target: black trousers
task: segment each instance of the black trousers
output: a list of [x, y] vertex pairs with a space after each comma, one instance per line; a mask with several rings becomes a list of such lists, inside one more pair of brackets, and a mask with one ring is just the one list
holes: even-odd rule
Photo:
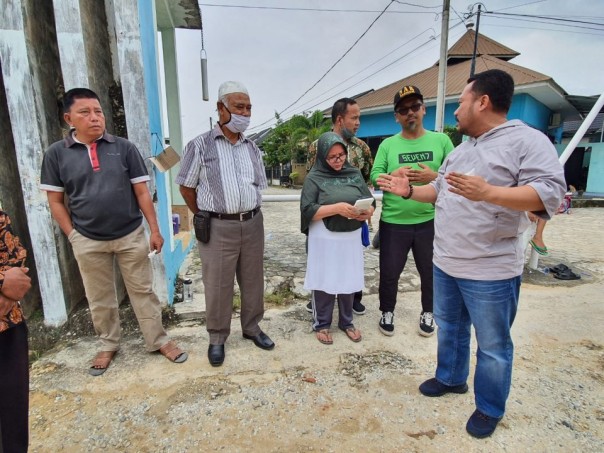
[[397, 300], [398, 284], [400, 276], [404, 269], [409, 251], [412, 251], [421, 282], [421, 294], [422, 312], [433, 312], [433, 261], [434, 220], [413, 225], [405, 225], [393, 224], [380, 221], [380, 253], [379, 257], [380, 273], [379, 289], [380, 311], [394, 312]]
[[28, 446], [28, 425], [29, 391], [28, 337], [28, 332], [25, 322], [0, 333], [0, 385], [2, 390], [0, 396], [0, 450], [4, 453], [18, 453], [27, 452]]

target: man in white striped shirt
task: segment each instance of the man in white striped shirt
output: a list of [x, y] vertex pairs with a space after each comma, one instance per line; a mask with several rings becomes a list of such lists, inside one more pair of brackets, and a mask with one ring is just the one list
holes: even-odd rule
[[241, 293], [241, 321], [243, 337], [252, 340], [256, 346], [266, 350], [274, 349], [274, 342], [258, 327], [264, 313], [264, 278], [263, 269], [264, 237], [263, 216], [260, 210], [261, 200], [261, 191], [267, 187], [265, 172], [260, 149], [243, 134], [249, 124], [252, 108], [247, 90], [241, 83], [229, 81], [222, 84], [219, 89], [217, 107], [220, 121], [212, 130], [200, 135], [189, 142], [184, 150], [180, 170], [176, 180], [186, 204], [196, 217], [195, 221], [210, 225], [208, 237], [198, 237], [198, 247], [202, 264], [202, 275], [205, 291], [207, 320], [206, 325], [209, 336], [208, 360], [212, 366], [221, 366], [225, 356], [224, 344], [230, 333], [235, 277], [239, 285]]

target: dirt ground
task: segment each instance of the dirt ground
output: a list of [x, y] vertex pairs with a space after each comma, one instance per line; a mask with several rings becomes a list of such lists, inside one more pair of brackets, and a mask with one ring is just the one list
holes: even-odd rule
[[183, 321], [170, 326], [170, 334], [189, 351], [189, 360], [183, 364], [171, 364], [158, 354], [147, 354], [137, 331], [133, 328], [108, 371], [102, 377], [91, 377], [86, 372], [97, 346], [93, 336], [64, 335], [59, 345], [32, 365], [30, 414], [31, 452], [187, 452], [210, 451], [248, 452], [365, 451], [536, 451], [541, 452], [604, 451], [604, 279], [604, 246], [601, 239], [604, 209], [552, 221], [546, 236], [553, 251], [549, 263], [563, 262], [584, 273], [581, 282], [554, 282], [550, 275], [536, 273], [525, 276], [518, 315], [513, 330], [515, 353], [513, 382], [506, 414], [492, 438], [476, 441], [465, 432], [465, 422], [474, 409], [472, 386], [467, 394], [430, 398], [421, 397], [416, 387], [425, 379], [434, 376], [437, 337], [424, 338], [417, 335], [419, 292], [399, 294], [394, 337], [384, 337], [378, 330], [378, 296], [366, 296], [367, 315], [354, 317], [363, 334], [363, 342], [351, 343], [342, 332], [335, 332], [333, 346], [320, 345], [309, 331], [310, 316], [304, 309], [304, 301], [268, 310], [261, 326], [278, 344], [273, 351], [262, 351], [242, 337], [238, 318], [234, 317], [224, 365], [215, 369], [207, 363], [207, 332], [200, 321]]

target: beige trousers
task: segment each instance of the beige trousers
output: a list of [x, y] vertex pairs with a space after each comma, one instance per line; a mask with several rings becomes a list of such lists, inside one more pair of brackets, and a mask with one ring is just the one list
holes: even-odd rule
[[152, 273], [150, 261], [148, 257], [149, 247], [142, 225], [133, 232], [121, 238], [107, 241], [91, 240], [73, 229], [68, 238], [71, 243], [81, 273], [94, 327], [101, 341], [101, 351], [117, 351], [119, 347], [121, 331], [114, 275], [114, 258], [119, 266], [130, 300], [142, 332], [147, 351], [156, 351], [170, 340], [162, 324], [160, 303], [152, 288]]

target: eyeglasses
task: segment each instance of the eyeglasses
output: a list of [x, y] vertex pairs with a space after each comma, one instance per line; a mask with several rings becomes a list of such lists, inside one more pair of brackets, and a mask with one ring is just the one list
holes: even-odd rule
[[400, 115], [407, 115], [410, 109], [413, 113], [418, 112], [423, 105], [422, 103], [415, 103], [410, 106], [406, 107], [402, 107], [396, 110], [396, 112]]
[[346, 156], [346, 153], [340, 153], [340, 154], [330, 157], [326, 158], [327, 161], [334, 162], [341, 161], [345, 160]]

